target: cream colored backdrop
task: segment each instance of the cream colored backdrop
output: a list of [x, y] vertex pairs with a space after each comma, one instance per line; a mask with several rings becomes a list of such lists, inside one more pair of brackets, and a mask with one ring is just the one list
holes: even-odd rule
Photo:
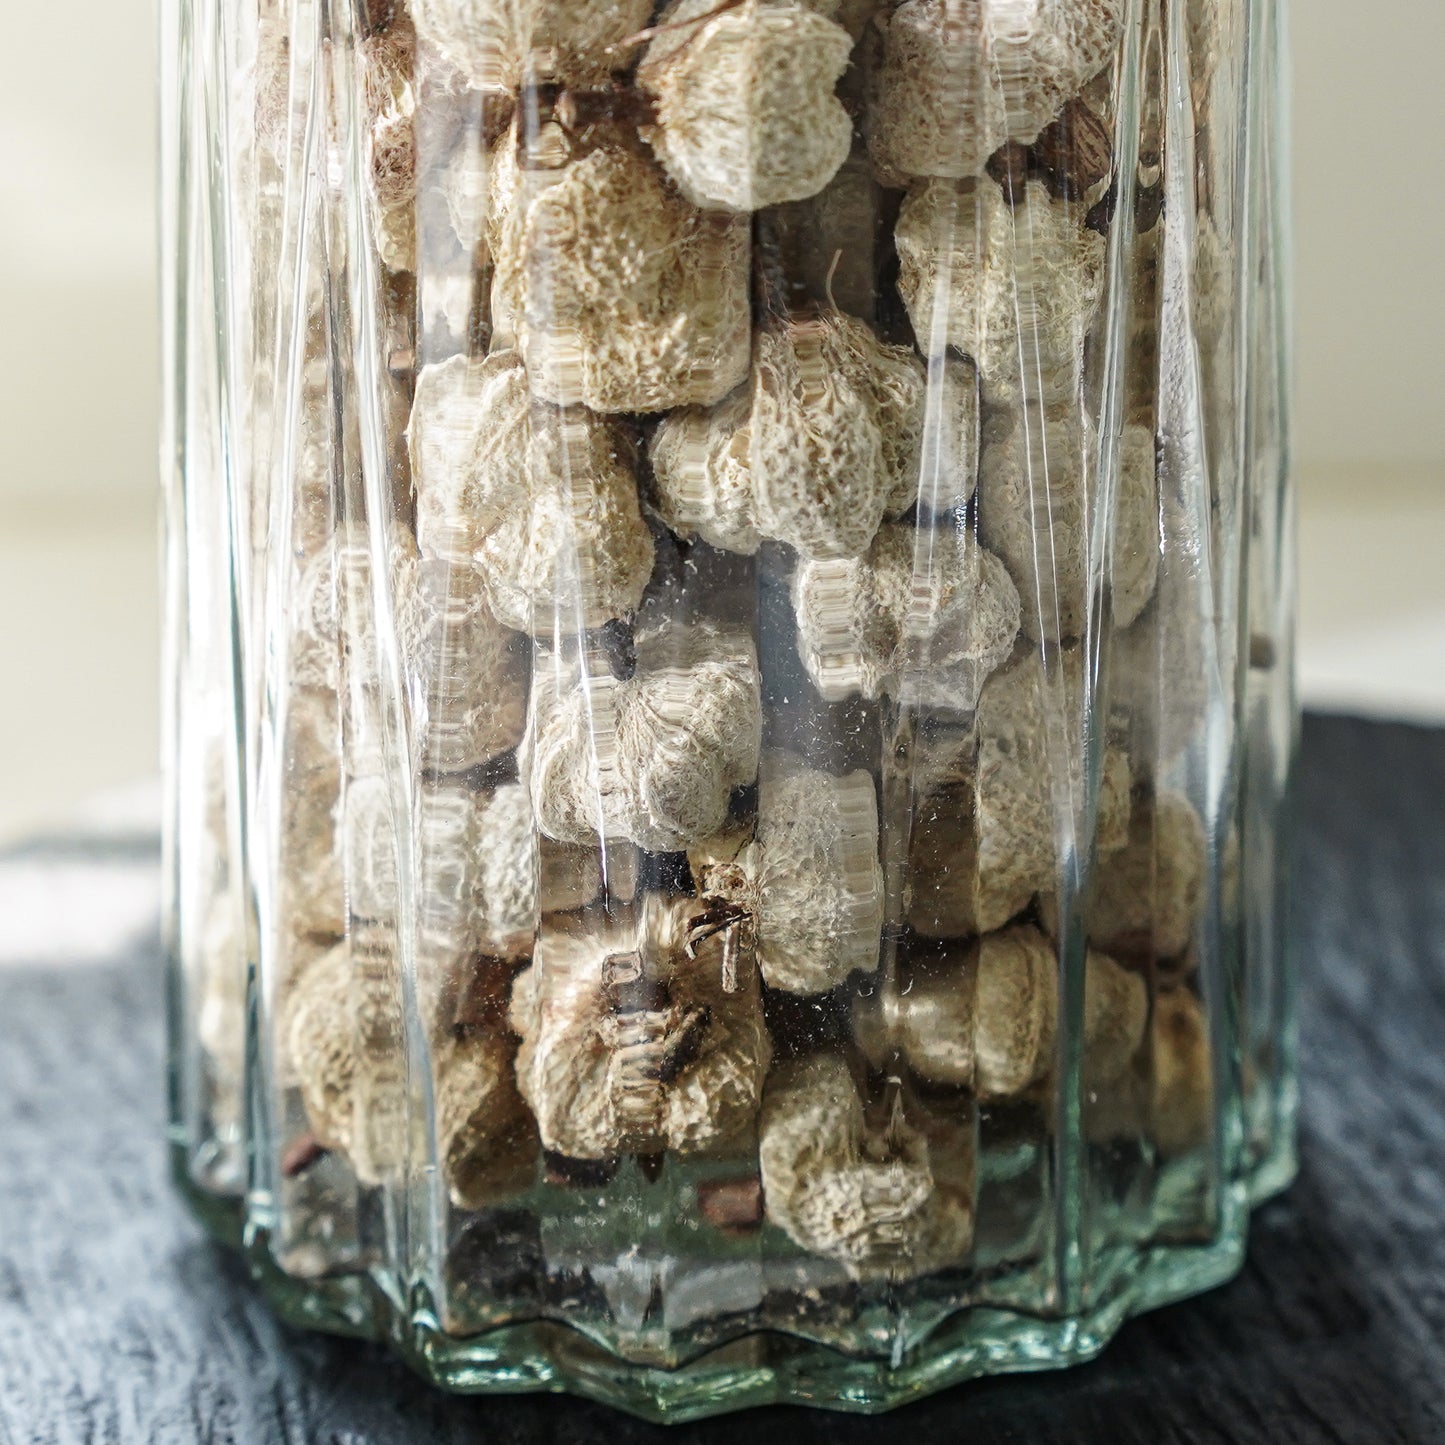
[[[100, 786], [154, 770], [156, 753], [155, 421], [157, 405], [154, 232], [154, 19], [149, 5], [80, 0], [6, 5], [6, 77], [0, 92], [0, 558], [0, 831], [49, 814]], [[1440, 73], [1445, 47], [1445, 9], [1413, 0], [1298, 0], [1293, 11], [1298, 341], [1297, 460], [1302, 512], [1305, 695], [1321, 703], [1445, 717], [1445, 142]]]

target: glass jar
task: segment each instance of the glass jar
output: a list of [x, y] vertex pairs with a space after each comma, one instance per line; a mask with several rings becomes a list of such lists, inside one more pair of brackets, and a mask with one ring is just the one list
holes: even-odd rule
[[1250, 1207], [1293, 1172], [1293, 1039], [1282, 890], [1294, 739], [1278, 13], [1270, 0], [373, 0], [167, 0], [166, 21], [170, 881], [174, 1154], [182, 1186], [290, 1319], [390, 1338], [434, 1380], [461, 1391], [571, 1390], [669, 1420], [777, 1399], [872, 1411], [970, 1376], [1086, 1359], [1127, 1316], [1225, 1280], [1241, 1262]]

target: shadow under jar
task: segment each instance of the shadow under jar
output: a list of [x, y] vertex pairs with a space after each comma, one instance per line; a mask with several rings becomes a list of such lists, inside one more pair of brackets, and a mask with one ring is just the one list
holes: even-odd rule
[[169, 814], [173, 1147], [181, 1186], [289, 1319], [391, 1339], [436, 1382], [463, 1391], [569, 1390], [669, 1420], [781, 1399], [873, 1411], [971, 1376], [1087, 1359], [1127, 1316], [1225, 1280], [1241, 1262], [1250, 1207], [1293, 1173], [1294, 1043], [1282, 897], [1295, 736], [1277, 11], [1267, 0], [166, 0], [165, 33]]

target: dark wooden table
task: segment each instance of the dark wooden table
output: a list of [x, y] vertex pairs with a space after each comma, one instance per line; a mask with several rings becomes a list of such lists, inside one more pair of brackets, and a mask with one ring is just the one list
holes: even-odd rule
[[[161, 976], [153, 927], [91, 962], [0, 965], [0, 1442], [60, 1442], [392, 1445], [473, 1441], [634, 1441], [675, 1438], [866, 1442], [1043, 1442], [1047, 1445], [1268, 1445], [1445, 1441], [1445, 731], [1313, 717], [1305, 725], [1296, 928], [1302, 971], [1304, 1086], [1301, 1177], [1288, 1195], [1257, 1214], [1248, 1266], [1232, 1286], [1130, 1323], [1098, 1362], [1070, 1372], [978, 1382], [872, 1421], [784, 1408], [667, 1431], [564, 1398], [456, 1399], [433, 1392], [382, 1348], [293, 1331], [274, 1322], [233, 1258], [207, 1242], [169, 1190], [162, 1141]], [[110, 908], [123, 879], [153, 889], [153, 839], [51, 840], [0, 857], [0, 898], [10, 909]], [[0, 915], [0, 940], [15, 925]]]

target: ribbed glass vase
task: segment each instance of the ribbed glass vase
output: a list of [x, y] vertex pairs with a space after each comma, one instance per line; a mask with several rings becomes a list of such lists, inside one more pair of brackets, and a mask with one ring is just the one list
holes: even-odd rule
[[781, 1399], [873, 1411], [972, 1376], [1087, 1359], [1127, 1316], [1222, 1282], [1242, 1261], [1250, 1207], [1293, 1173], [1294, 1049], [1284, 894], [1295, 733], [1279, 8], [1268, 0], [382, 0], [164, 0], [164, 68], [172, 1137], [180, 1184], [288, 1319], [389, 1339], [438, 1384], [465, 1391], [569, 1390], [670, 1420]]

